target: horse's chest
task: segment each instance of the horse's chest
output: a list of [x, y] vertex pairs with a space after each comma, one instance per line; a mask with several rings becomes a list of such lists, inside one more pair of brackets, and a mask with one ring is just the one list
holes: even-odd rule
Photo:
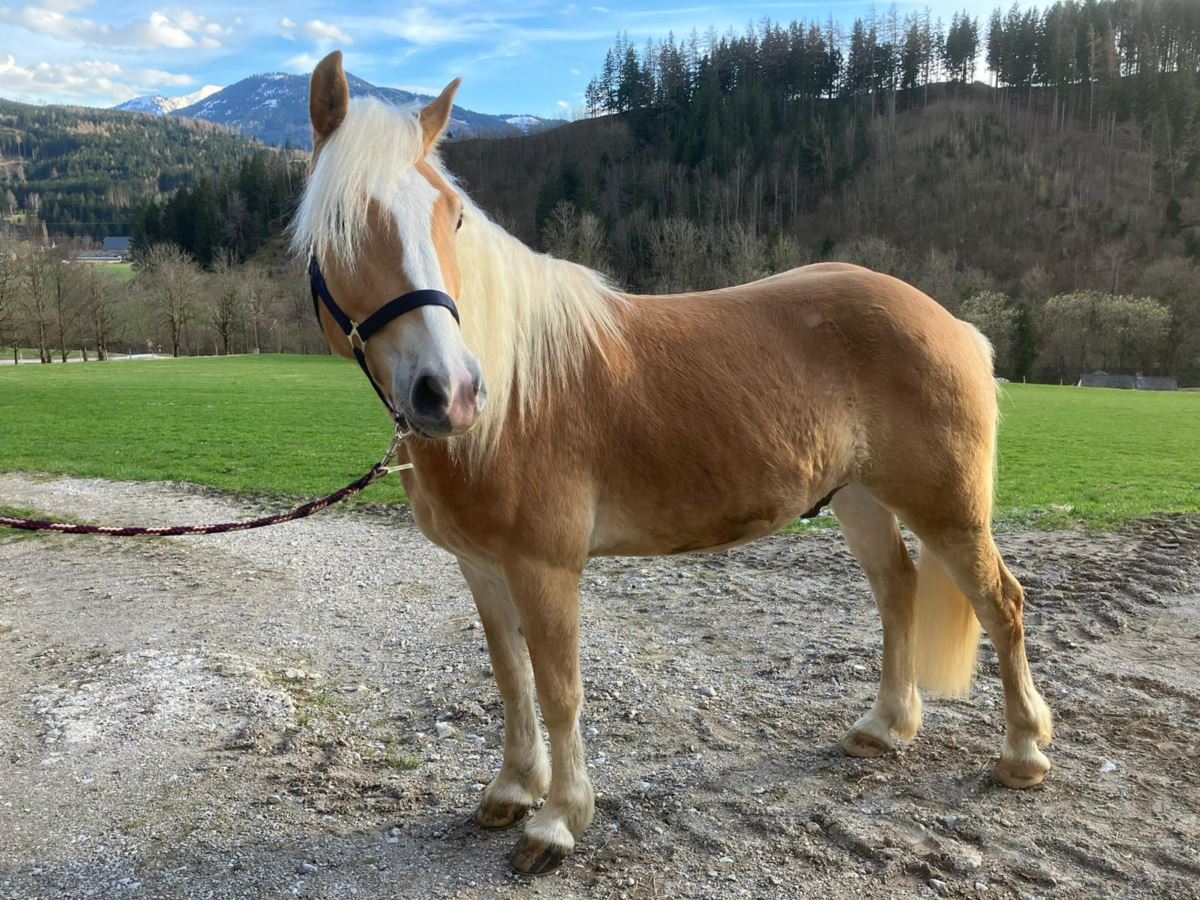
[[459, 505], [435, 491], [423, 486], [418, 479], [409, 478], [405, 485], [416, 524], [424, 536], [436, 545], [459, 557], [483, 566], [489, 562], [491, 555], [486, 548], [486, 542], [481, 535], [469, 527], [472, 518], [459, 509]]

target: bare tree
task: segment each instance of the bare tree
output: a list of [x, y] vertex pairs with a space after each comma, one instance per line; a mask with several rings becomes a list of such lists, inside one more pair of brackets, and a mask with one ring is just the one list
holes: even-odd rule
[[1043, 353], [1050, 357], [1060, 371], [1073, 377], [1088, 370], [1101, 369], [1112, 371], [1145, 370], [1151, 371], [1161, 367], [1170, 323], [1170, 311], [1155, 299], [1103, 293], [1098, 291], [1078, 291], [1049, 298], [1044, 308], [1041, 332]]
[[1171, 312], [1171, 321], [1166, 348], [1165, 368], [1173, 374], [1193, 376], [1200, 371], [1200, 267], [1190, 259], [1171, 256], [1154, 261], [1142, 272], [1138, 285], [1139, 293], [1160, 300]]
[[158, 313], [158, 321], [168, 329], [173, 357], [188, 353], [190, 328], [196, 313], [196, 308], [200, 294], [200, 271], [193, 259], [177, 245], [161, 243], [149, 248], [144, 257], [141, 276], [151, 302]]
[[24, 248], [22, 256], [22, 268], [26, 286], [25, 305], [37, 346], [40, 363], [47, 364], [52, 362], [49, 344], [49, 335], [51, 306], [50, 291], [46, 270], [45, 249], [41, 244], [30, 242]]
[[20, 259], [17, 246], [6, 241], [0, 244], [0, 348], [10, 342], [15, 363], [19, 362], [19, 351], [17, 337], [17, 305], [20, 288]]
[[213, 300], [209, 310], [209, 321], [217, 336], [219, 353], [225, 355], [231, 353], [234, 340], [244, 329], [244, 313], [246, 286], [245, 272], [236, 267], [231, 253], [224, 251], [213, 264], [212, 285]]
[[709, 247], [706, 233], [689, 220], [681, 217], [672, 217], [650, 223], [648, 227], [648, 244], [651, 266], [654, 273], [650, 283], [653, 289], [660, 292], [679, 292], [698, 289], [708, 286], [706, 282], [710, 270]]
[[591, 268], [603, 271], [609, 267], [603, 226], [594, 215], [588, 212], [581, 213], [571, 201], [562, 200], [555, 205], [543, 230], [543, 242], [549, 252], [556, 256], [574, 261]]
[[306, 266], [301, 260], [290, 260], [281, 267], [262, 274], [271, 283], [275, 301], [289, 319], [290, 347], [294, 352], [310, 353], [314, 347], [320, 352], [329, 352], [328, 344], [322, 335], [314, 312]]
[[899, 276], [903, 275], [903, 258], [899, 249], [887, 240], [873, 235], [866, 235], [854, 239], [839, 247], [832, 257], [836, 260], [853, 263], [883, 273]]
[[269, 325], [268, 320], [268, 313], [271, 305], [270, 300], [269, 282], [260, 269], [248, 263], [243, 272], [244, 293], [243, 297], [244, 309], [250, 328], [251, 352], [255, 354], [261, 353], [263, 333]]
[[61, 362], [67, 363], [70, 348], [76, 344], [75, 338], [78, 334], [83, 358], [86, 362], [86, 351], [78, 324], [79, 303], [82, 293], [82, 272], [79, 267], [81, 263], [71, 264], [62, 250], [56, 249], [46, 255], [45, 270], [51, 306], [53, 312]]
[[1008, 296], [998, 291], [986, 290], [975, 293], [963, 302], [959, 311], [960, 317], [976, 326], [991, 342], [995, 357], [995, 370], [999, 373], [1013, 373], [1013, 354], [1018, 312]]
[[[96, 265], [82, 264], [80, 274], [81, 304], [80, 328], [82, 333], [86, 328], [91, 330], [96, 352], [97, 360], [104, 361], [109, 358], [109, 344], [113, 329], [113, 284], [99, 269]], [[82, 341], [84, 348], [83, 353], [86, 360], [86, 341]]]

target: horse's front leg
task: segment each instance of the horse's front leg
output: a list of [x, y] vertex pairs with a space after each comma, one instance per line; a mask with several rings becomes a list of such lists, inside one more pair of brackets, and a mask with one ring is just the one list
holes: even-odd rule
[[495, 679], [504, 704], [504, 747], [502, 767], [484, 791], [474, 819], [482, 828], [495, 829], [509, 827], [542, 799], [550, 780], [550, 767], [537, 720], [532, 679], [519, 617], [504, 580], [460, 559], [459, 564], [473, 594], [485, 633]]
[[546, 805], [531, 817], [509, 861], [517, 871], [527, 874], [542, 874], [555, 870], [574, 849], [575, 840], [590, 825], [594, 810], [593, 790], [587, 775], [579, 719], [583, 696], [579, 662], [579, 592], [580, 568], [523, 562], [506, 567], [509, 590], [517, 607], [533, 667], [542, 715], [551, 740], [552, 776]]

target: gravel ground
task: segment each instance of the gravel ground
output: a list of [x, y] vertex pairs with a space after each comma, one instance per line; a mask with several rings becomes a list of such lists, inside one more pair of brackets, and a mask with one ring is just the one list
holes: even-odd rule
[[[835, 742], [874, 697], [882, 638], [866, 584], [837, 532], [770, 538], [728, 553], [653, 560], [597, 560], [584, 575], [585, 739], [598, 795], [596, 820], [560, 873], [534, 882], [510, 875], [504, 858], [517, 832], [482, 833], [468, 819], [483, 785], [499, 766], [501, 711], [472, 602], [451, 558], [422, 539], [404, 510], [337, 513], [257, 532], [187, 539], [126, 541], [62, 536], [0, 539], [0, 897], [833, 897], [911, 896], [1200, 897], [1200, 586], [1200, 518], [1162, 518], [1104, 536], [1013, 532], [1001, 535], [1002, 550], [1029, 592], [1027, 619], [1035, 677], [1058, 718], [1051, 776], [1041, 789], [1012, 793], [989, 778], [1001, 737], [1001, 696], [994, 656], [986, 646], [973, 699], [928, 702], [923, 733], [896, 756], [874, 760], [846, 759]], [[189, 488], [0, 474], [0, 498], [10, 505], [109, 522], [161, 523], [245, 516], [247, 504]]]

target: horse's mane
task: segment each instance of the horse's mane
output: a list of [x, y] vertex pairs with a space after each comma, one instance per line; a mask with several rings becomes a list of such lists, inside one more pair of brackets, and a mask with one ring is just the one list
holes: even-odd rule
[[[458, 299], [464, 339], [482, 366], [490, 398], [476, 427], [466, 435], [451, 439], [452, 449], [476, 466], [494, 449], [511, 407], [523, 418], [543, 398], [547, 389], [577, 373], [591, 351], [601, 352], [607, 339], [620, 339], [616, 312], [619, 296], [604, 276], [583, 266], [534, 252], [491, 220], [472, 202], [435, 154], [427, 160], [462, 197], [466, 210], [456, 249], [463, 284]], [[320, 148], [292, 225], [292, 249], [299, 255], [317, 254], [319, 258], [333, 257], [352, 268], [367, 227], [369, 202], [373, 197], [386, 209], [401, 188], [409, 169], [423, 156], [423, 139], [416, 107], [404, 109], [366, 98], [352, 101], [344, 121]]]

